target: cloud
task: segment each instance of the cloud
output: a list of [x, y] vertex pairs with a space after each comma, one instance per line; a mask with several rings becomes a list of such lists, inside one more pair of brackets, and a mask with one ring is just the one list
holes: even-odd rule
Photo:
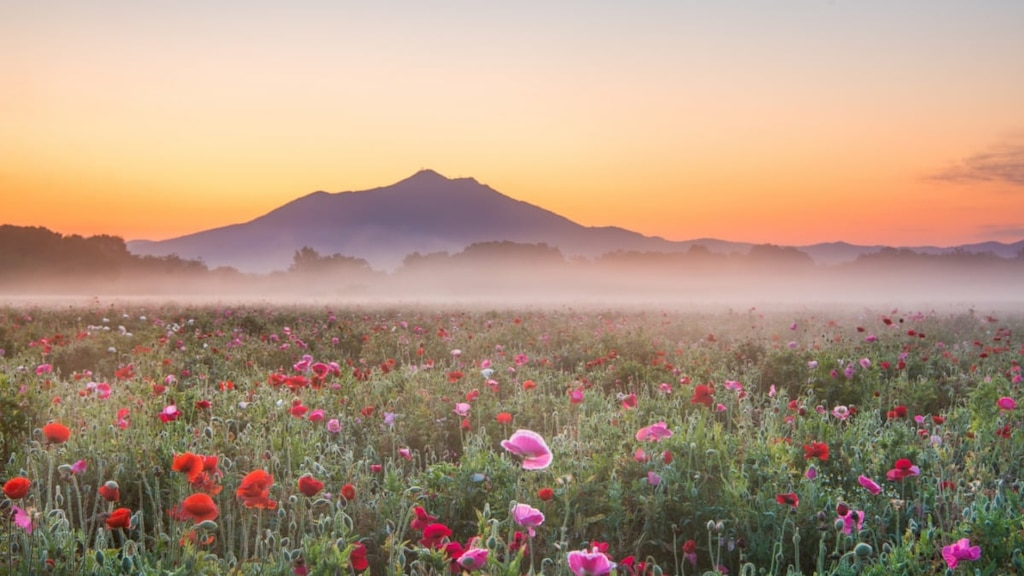
[[1013, 241], [1024, 239], [1024, 224], [994, 225], [983, 225], [978, 227], [978, 238], [985, 240], [998, 239]]
[[965, 158], [959, 163], [943, 171], [929, 177], [929, 179], [953, 183], [996, 182], [1024, 187], [1024, 139], [1018, 137], [1018, 141], [1004, 142], [991, 147], [988, 151]]

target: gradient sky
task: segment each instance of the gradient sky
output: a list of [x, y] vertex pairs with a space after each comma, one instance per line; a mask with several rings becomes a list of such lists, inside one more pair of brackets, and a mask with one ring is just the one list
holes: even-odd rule
[[837, 240], [898, 245], [949, 245], [992, 239], [1015, 242], [1024, 236], [1024, 3], [1018, 0], [644, 1], [421, 2], [124, 0], [0, 2], [0, 223], [45, 226], [60, 233], [162, 239], [249, 220], [309, 192], [360, 190], [394, 183], [426, 167], [450, 177], [472, 177], [510, 196], [544, 207], [586, 225], [615, 225], [676, 240], [704, 237], [795, 245]]

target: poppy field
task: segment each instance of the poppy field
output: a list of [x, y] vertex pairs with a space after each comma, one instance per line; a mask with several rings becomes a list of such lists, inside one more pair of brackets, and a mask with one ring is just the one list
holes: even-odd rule
[[1024, 319], [1012, 314], [957, 310], [741, 310], [695, 311], [553, 307], [520, 309], [239, 305], [198, 306], [94, 302], [77, 307], [0, 307], [0, 447], [3, 451], [0, 573], [33, 574], [700, 574], [1007, 574], [1024, 572], [1024, 508], [1020, 492], [1024, 435], [1020, 413]]

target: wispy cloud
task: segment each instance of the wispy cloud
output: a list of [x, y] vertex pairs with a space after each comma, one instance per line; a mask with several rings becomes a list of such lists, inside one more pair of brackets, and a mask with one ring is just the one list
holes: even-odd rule
[[994, 225], [983, 225], [978, 227], [977, 237], [982, 240], [998, 239], [1013, 242], [1024, 239], [1024, 224]]
[[993, 146], [987, 151], [973, 155], [946, 169], [936, 174], [931, 175], [928, 179], [956, 183], [983, 182], [997, 182], [1024, 187], [1024, 138], [1019, 137], [1003, 142]]

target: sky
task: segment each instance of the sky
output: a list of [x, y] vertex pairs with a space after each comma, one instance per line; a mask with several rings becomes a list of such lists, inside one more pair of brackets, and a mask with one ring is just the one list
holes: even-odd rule
[[449, 177], [472, 177], [507, 195], [549, 209], [586, 226], [613, 225], [674, 240], [705, 238], [789, 245], [836, 241], [906, 246], [1024, 239], [1024, 2], [939, 0], [720, 0], [429, 2], [121, 0], [0, 2], [0, 223], [45, 227], [61, 233], [159, 240], [250, 220], [312, 191], [343, 192], [389, 185], [427, 167]]

